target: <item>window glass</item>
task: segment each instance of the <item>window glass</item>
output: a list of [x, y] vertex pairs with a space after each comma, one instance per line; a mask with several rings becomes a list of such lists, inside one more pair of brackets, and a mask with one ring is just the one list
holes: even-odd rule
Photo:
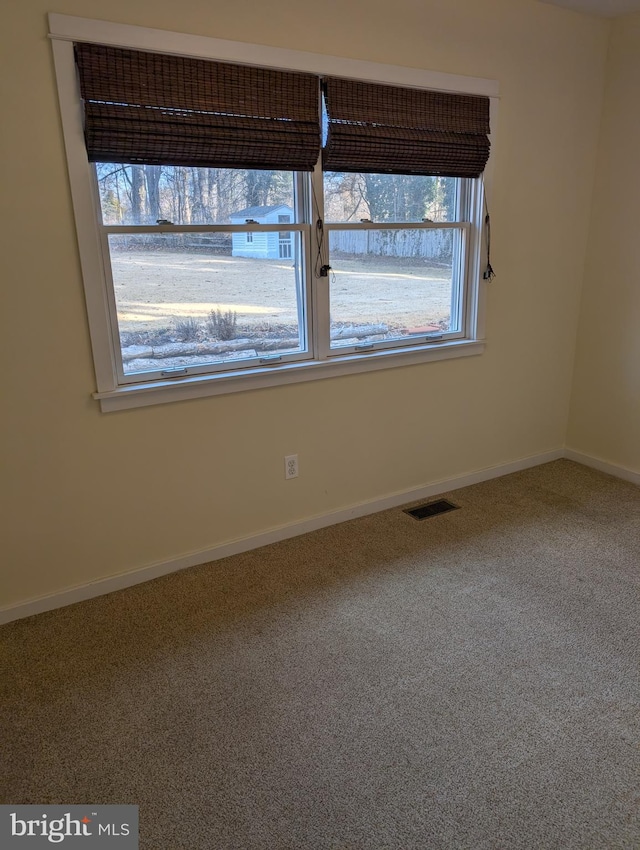
[[103, 223], [107, 225], [154, 225], [160, 220], [182, 225], [213, 224], [244, 224], [247, 218], [264, 224], [271, 213], [276, 213], [273, 222], [278, 223], [278, 209], [291, 217], [288, 221], [295, 221], [293, 178], [293, 172], [214, 168], [198, 168], [158, 165], [139, 165], [108, 163], [96, 163], [96, 169]]
[[125, 374], [190, 367], [296, 353], [305, 350], [305, 331], [300, 318], [304, 310], [300, 233], [288, 232], [288, 257], [280, 254], [280, 233], [257, 233], [248, 247], [243, 233], [162, 233], [108, 234], [119, 333]]
[[360, 229], [354, 230], [330, 230], [329, 238], [331, 264], [330, 285], [331, 347], [335, 348], [393, 340], [411, 341], [412, 337], [455, 332], [460, 328], [461, 315], [459, 294], [461, 233], [459, 229]]
[[458, 180], [454, 178], [407, 175], [324, 172], [324, 192], [325, 214], [327, 221], [356, 223], [366, 219], [377, 223], [388, 222], [400, 223], [407, 222], [419, 222], [427, 219], [434, 222], [459, 221], [457, 194]]

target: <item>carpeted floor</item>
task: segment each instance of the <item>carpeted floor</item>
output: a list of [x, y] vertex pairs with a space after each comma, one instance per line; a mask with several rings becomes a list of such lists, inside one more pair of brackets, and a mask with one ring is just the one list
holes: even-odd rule
[[640, 489], [564, 460], [448, 494], [462, 509], [418, 523], [397, 508], [180, 573], [121, 592], [6, 626], [0, 630], [8, 660], [2, 803], [139, 803], [142, 850], [331, 850], [479, 850], [640, 848]]

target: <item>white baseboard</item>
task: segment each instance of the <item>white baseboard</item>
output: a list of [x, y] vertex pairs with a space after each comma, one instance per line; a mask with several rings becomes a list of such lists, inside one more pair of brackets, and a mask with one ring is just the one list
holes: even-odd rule
[[[437, 482], [421, 487], [394, 493], [390, 495], [278, 527], [203, 550], [142, 567], [135, 570], [67, 589], [0, 609], [0, 624], [31, 616], [123, 589], [190, 567], [203, 564], [339, 523], [506, 475], [568, 456], [562, 448]], [[595, 465], [582, 460], [574, 453], [573, 459], [588, 465]]]
[[564, 453], [565, 458], [635, 484], [640, 486], [640, 473], [631, 470], [611, 463], [599, 458], [595, 457], [567, 448]]

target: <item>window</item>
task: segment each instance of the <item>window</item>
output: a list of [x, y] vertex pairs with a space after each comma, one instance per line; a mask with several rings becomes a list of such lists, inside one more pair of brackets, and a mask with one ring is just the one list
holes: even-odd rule
[[[113, 325], [117, 328], [120, 362], [116, 360], [120, 385], [197, 374], [219, 374], [234, 369], [302, 360], [309, 358], [306, 267], [302, 244], [303, 212], [294, 185], [298, 178], [294, 172], [115, 163], [98, 163], [94, 169], [103, 222], [98, 225], [113, 286]], [[282, 203], [247, 206], [248, 199], [278, 198]], [[293, 218], [300, 230], [277, 230]], [[290, 214], [276, 214], [283, 207], [293, 210]]]
[[[98, 382], [98, 395], [104, 410], [475, 353], [481, 350], [479, 319], [481, 266], [482, 174], [488, 155], [489, 99], [306, 73], [108, 46], [87, 40], [85, 26], [81, 40], [53, 41]], [[416, 112], [434, 115], [430, 126], [414, 129]], [[50, 16], [72, 38], [65, 16]], [[81, 137], [78, 131], [78, 104], [85, 109]], [[90, 22], [98, 37], [108, 25]], [[118, 27], [132, 36], [136, 27]]]

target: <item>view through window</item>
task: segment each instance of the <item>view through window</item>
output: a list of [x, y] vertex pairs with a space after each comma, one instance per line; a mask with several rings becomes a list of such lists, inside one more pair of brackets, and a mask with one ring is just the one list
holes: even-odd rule
[[[123, 371], [125, 375], [257, 362], [308, 353], [306, 322], [308, 315], [304, 232], [281, 228], [310, 221], [312, 210], [305, 210], [296, 187], [309, 176], [277, 171], [99, 163], [95, 167], [112, 277]], [[336, 353], [378, 345], [396, 347], [424, 337], [458, 333], [462, 324], [461, 280], [464, 249], [462, 181], [449, 177], [325, 172], [322, 183], [329, 261], [330, 349]]]

